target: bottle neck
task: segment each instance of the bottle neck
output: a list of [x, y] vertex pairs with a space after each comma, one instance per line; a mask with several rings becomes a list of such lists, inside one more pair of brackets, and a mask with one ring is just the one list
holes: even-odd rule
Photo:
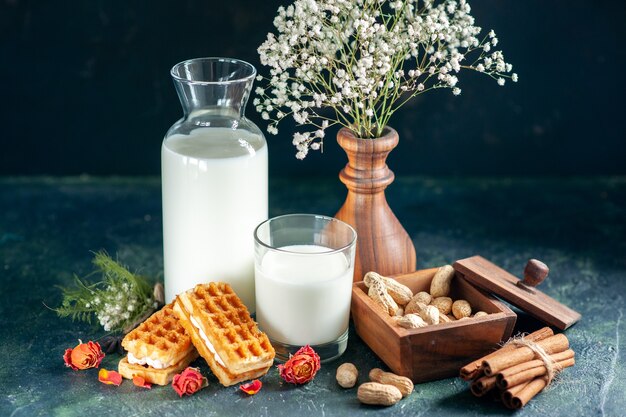
[[217, 117], [221, 118], [238, 120], [243, 117], [256, 72], [253, 66], [242, 61], [223, 58], [201, 58], [183, 62], [173, 67], [171, 72], [175, 85], [176, 90], [182, 106], [185, 118], [199, 125], [210, 125], [210, 119]]
[[200, 119], [217, 116], [226, 118], [239, 119], [244, 116], [245, 108], [252, 86], [252, 80], [246, 83], [220, 84], [193, 84], [176, 81], [176, 88], [183, 110], [185, 118], [190, 119]]

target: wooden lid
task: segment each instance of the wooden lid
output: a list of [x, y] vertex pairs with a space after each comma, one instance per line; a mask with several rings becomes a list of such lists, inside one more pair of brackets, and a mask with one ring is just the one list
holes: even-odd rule
[[519, 279], [502, 268], [479, 256], [476, 256], [456, 261], [452, 267], [468, 281], [475, 285], [496, 295], [545, 323], [561, 330], [565, 330], [580, 319], [581, 315], [535, 288], [539, 284], [547, 277], [549, 271], [547, 266], [541, 262], [533, 259], [528, 262], [524, 271], [524, 280]]

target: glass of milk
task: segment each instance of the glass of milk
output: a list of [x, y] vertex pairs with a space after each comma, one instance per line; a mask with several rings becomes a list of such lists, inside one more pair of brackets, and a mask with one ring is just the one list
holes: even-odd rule
[[355, 256], [356, 232], [351, 226], [339, 220], [325, 216], [309, 214], [292, 214], [272, 218], [260, 224], [255, 231], [255, 274], [256, 318], [260, 327], [269, 336], [279, 359], [285, 360], [301, 347], [307, 344], [314, 348], [323, 360], [330, 360], [342, 355], [347, 345], [352, 283]]
[[200, 283], [214, 281], [227, 281], [253, 314], [254, 310], [254, 246], [252, 235], [256, 226], [268, 217], [268, 153], [266, 141], [258, 127], [243, 115], [256, 73], [254, 66], [240, 60], [225, 58], [200, 58], [181, 62], [172, 68], [171, 73], [183, 110], [183, 117], [170, 128], [165, 137], [161, 149], [165, 296], [168, 303], [178, 294]]

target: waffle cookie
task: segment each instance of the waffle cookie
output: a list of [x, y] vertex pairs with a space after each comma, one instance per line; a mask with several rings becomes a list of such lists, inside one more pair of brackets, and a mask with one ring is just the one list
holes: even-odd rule
[[141, 376], [148, 382], [159, 385], [168, 385], [175, 375], [185, 369], [198, 355], [192, 343], [190, 337], [178, 320], [178, 316], [173, 309], [173, 304], [168, 304], [155, 313], [133, 330], [126, 335], [122, 342], [122, 346], [128, 351], [128, 356], [123, 358], [118, 365], [119, 374], [130, 380], [135, 376]]
[[192, 289], [178, 295], [173, 308], [179, 316], [180, 322], [190, 335], [193, 343], [200, 354], [205, 360], [222, 385], [228, 386], [264, 375], [273, 364], [275, 352], [266, 335], [260, 331], [243, 303], [233, 291], [228, 283], [201, 284]]

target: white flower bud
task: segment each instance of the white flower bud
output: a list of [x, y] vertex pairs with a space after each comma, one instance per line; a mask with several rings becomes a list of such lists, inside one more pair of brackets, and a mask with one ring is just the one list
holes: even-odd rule
[[[504, 60], [503, 52], [495, 50], [499, 42], [494, 31], [489, 31], [486, 39], [481, 34], [481, 28], [475, 25], [467, 0], [435, 2], [431, 0], [425, 2], [423, 7], [415, 0], [294, 0], [292, 5], [279, 8], [274, 20], [275, 32], [269, 34], [258, 50], [261, 63], [269, 67], [269, 75], [256, 77], [265, 84], [255, 89], [260, 96], [254, 98], [253, 103], [263, 120], [271, 120], [266, 132], [273, 134], [278, 132], [277, 123], [290, 113], [298, 125], [311, 124], [316, 128], [295, 138], [293, 142], [297, 149], [296, 158], [303, 159], [310, 149], [321, 149], [321, 144], [312, 141], [320, 138], [328, 123], [318, 111], [326, 110], [343, 112], [346, 119], [333, 120], [332, 124], [346, 125], [355, 123], [358, 128], [365, 128], [355, 119], [358, 113], [367, 118], [378, 116], [384, 119], [390, 114], [377, 114], [371, 104], [384, 98], [388, 109], [395, 109], [402, 98], [413, 92], [427, 91], [432, 88], [449, 87], [454, 95], [460, 94], [455, 74], [466, 68], [471, 68], [496, 78], [498, 84], [503, 85], [513, 67]], [[429, 84], [417, 83], [424, 71]], [[391, 11], [392, 18], [386, 17], [381, 10]], [[510, 74], [512, 82], [517, 81], [517, 74]], [[462, 66], [466, 59], [476, 63]]]

